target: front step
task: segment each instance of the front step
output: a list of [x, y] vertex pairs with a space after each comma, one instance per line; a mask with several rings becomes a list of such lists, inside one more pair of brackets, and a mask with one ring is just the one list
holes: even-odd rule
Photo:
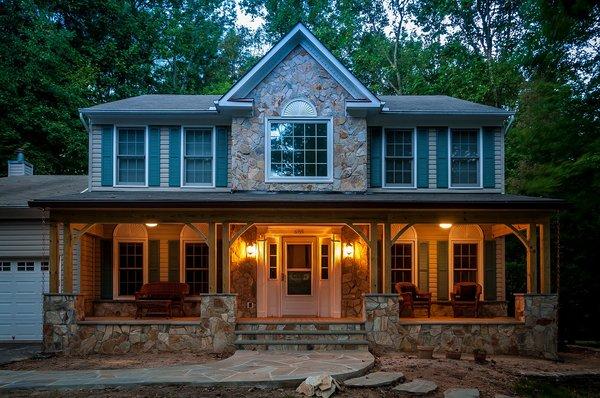
[[237, 324], [235, 333], [237, 337], [236, 343], [237, 348], [255, 350], [345, 350], [351, 349], [368, 350], [368, 344], [364, 328], [364, 322], [356, 321], [342, 321], [338, 320], [330, 322], [316, 320], [312, 321], [299, 321], [287, 320], [277, 321], [269, 320], [263, 323], [259, 319], [250, 321], [241, 321]]

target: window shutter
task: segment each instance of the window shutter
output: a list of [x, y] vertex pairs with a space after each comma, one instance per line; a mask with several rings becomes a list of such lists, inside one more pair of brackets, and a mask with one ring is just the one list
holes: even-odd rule
[[101, 299], [106, 299], [111, 300], [113, 297], [113, 241], [109, 239], [102, 239], [100, 242], [100, 277], [101, 281], [100, 292]]
[[179, 126], [175, 127], [171, 127], [169, 133], [169, 187], [177, 187], [181, 186], [181, 130]]
[[439, 128], [437, 132], [436, 150], [437, 160], [436, 164], [437, 170], [436, 174], [437, 184], [437, 188], [448, 188], [448, 128]]
[[148, 274], [149, 282], [160, 282], [160, 240], [148, 240]]
[[217, 126], [215, 130], [216, 132], [216, 146], [215, 151], [216, 155], [215, 164], [216, 169], [215, 172], [216, 179], [215, 184], [216, 187], [228, 187], [228, 135], [230, 130], [228, 126]]
[[417, 155], [417, 188], [429, 188], [429, 144], [428, 146], [429, 137], [428, 139], [429, 134], [428, 129], [424, 128], [417, 128], [417, 143], [416, 147]]
[[112, 125], [106, 125], [101, 127], [101, 186], [113, 186], [114, 149], [114, 129]]
[[382, 175], [382, 127], [369, 127], [370, 161], [370, 186], [374, 188], [382, 187], [383, 176]]
[[419, 290], [426, 292], [429, 291], [429, 246], [428, 242], [419, 242], [418, 247], [418, 284]]
[[448, 263], [448, 250], [449, 246], [448, 241], [438, 241], [437, 244], [437, 300], [448, 300], [449, 296], [449, 279], [448, 274], [449, 270]]
[[484, 296], [485, 300], [489, 300], [493, 301], [497, 299], [496, 286], [496, 244], [495, 240], [486, 240], [484, 243]]
[[483, 127], [482, 139], [483, 179], [483, 188], [495, 188], [495, 133], [500, 127]]
[[149, 128], [148, 137], [148, 152], [149, 156], [148, 163], [148, 186], [160, 186], [160, 127], [153, 126]]
[[170, 240], [168, 243], [168, 278], [169, 282], [180, 282], [180, 240]]

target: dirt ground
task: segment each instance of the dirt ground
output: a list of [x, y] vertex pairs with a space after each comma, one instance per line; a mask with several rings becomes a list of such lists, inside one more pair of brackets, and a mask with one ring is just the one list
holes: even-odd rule
[[[500, 356], [492, 356], [487, 363], [482, 365], [474, 363], [471, 355], [464, 355], [461, 360], [448, 360], [437, 354], [433, 360], [417, 359], [415, 355], [393, 352], [377, 355], [375, 370], [402, 371], [408, 380], [423, 378], [431, 380], [438, 384], [438, 391], [430, 397], [443, 397], [444, 390], [454, 387], [478, 388], [483, 398], [493, 397], [497, 394], [516, 395], [515, 386], [518, 380], [518, 372], [522, 370], [557, 371], [592, 370], [600, 370], [600, 352], [577, 349], [572, 349], [561, 354], [563, 362], [555, 362], [531, 358]], [[293, 389], [223, 388], [202, 388], [187, 386], [149, 386], [130, 388], [111, 388], [94, 390], [48, 391], [13, 391], [7, 396], [16, 397], [60, 397], [68, 394], [70, 398], [82, 398], [167, 397], [189, 398], [194, 397], [285, 398], [298, 396]], [[156, 366], [218, 360], [218, 356], [210, 355], [178, 354], [173, 355], [145, 355], [111, 357], [107, 356], [91, 356], [87, 358], [55, 358], [37, 361], [31, 360], [3, 367], [14, 369], [75, 369]], [[376, 389], [348, 389], [334, 396], [344, 398], [374, 398], [399, 396], [389, 387]], [[556, 396], [600, 397], [600, 389], [588, 389], [581, 395], [551, 395]], [[532, 395], [543, 397], [548, 396], [544, 393]]]

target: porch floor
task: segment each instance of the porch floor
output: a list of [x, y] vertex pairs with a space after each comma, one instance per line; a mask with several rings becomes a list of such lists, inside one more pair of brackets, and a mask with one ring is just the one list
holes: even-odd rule
[[288, 316], [284, 317], [267, 317], [237, 318], [237, 324], [316, 324], [320, 323], [327, 324], [340, 324], [359, 323], [363, 323], [364, 319], [360, 317], [332, 318], [334, 317], [293, 317]]
[[461, 317], [457, 318], [451, 317], [432, 317], [428, 318], [424, 317], [415, 317], [413, 318], [401, 317], [399, 323], [401, 325], [462, 325], [466, 324], [473, 325], [484, 325], [507, 324], [519, 324], [523, 323], [512, 317], [491, 317], [487, 318]]

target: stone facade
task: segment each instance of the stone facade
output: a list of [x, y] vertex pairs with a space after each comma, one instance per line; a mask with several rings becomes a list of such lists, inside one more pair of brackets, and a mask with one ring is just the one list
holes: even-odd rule
[[[254, 99], [254, 117], [233, 117], [231, 130], [232, 138], [230, 179], [232, 188], [236, 190], [282, 190], [323, 191], [327, 190], [342, 191], [364, 191], [367, 187], [367, 138], [366, 119], [346, 116], [345, 101], [353, 98], [326, 70], [301, 47], [297, 47], [278, 65], [272, 70], [268, 76], [251, 91], [247, 97]], [[283, 107], [288, 101], [297, 98], [303, 98], [315, 105], [318, 117], [333, 118], [333, 183], [287, 184], [265, 183], [265, 126], [266, 118], [279, 116]]]
[[252, 227], [240, 237], [237, 241], [232, 244], [230, 252], [230, 275], [231, 291], [237, 294], [237, 308], [239, 317], [257, 317], [257, 264], [256, 257], [252, 258], [247, 256], [246, 249], [247, 245], [256, 243], [257, 232], [256, 227]]
[[235, 339], [235, 328], [237, 304], [236, 295], [230, 294], [203, 295], [200, 307], [200, 315], [197, 321], [171, 321], [134, 320], [128, 319], [115, 323], [115, 321], [86, 321], [81, 319], [82, 307], [76, 303], [81, 302], [76, 295], [44, 295], [44, 326], [43, 347], [45, 352], [61, 352], [67, 355], [83, 355], [91, 353], [118, 354], [133, 352], [220, 351], [232, 350]]
[[365, 311], [367, 338], [374, 348], [390, 348], [405, 351], [415, 351], [418, 346], [424, 345], [433, 346], [436, 351], [454, 350], [458, 349], [469, 354], [477, 348], [486, 350], [489, 354], [507, 354], [533, 356], [555, 359], [557, 355], [557, 328], [556, 317], [558, 309], [557, 295], [528, 294], [517, 296], [517, 317], [513, 323], [483, 319], [478, 324], [468, 323], [461, 324], [440, 322], [402, 323], [397, 316], [398, 298], [393, 295], [367, 294], [365, 298]]
[[353, 255], [348, 257], [343, 256], [341, 264], [342, 266], [342, 289], [341, 312], [341, 317], [358, 317], [362, 315], [363, 307], [363, 294], [370, 292], [369, 273], [369, 259], [368, 246], [351, 228], [344, 226], [341, 233], [342, 249], [348, 243], [352, 243], [354, 250]]
[[[480, 317], [486, 318], [495, 317], [507, 317], [507, 303], [504, 301], [486, 301], [484, 302], [480, 302]], [[452, 306], [449, 301], [439, 301], [437, 302], [432, 302], [431, 309], [431, 317], [454, 317]], [[416, 316], [427, 316], [427, 310], [418, 307], [415, 311]], [[404, 309], [402, 316], [410, 316], [410, 309]]]
[[[93, 302], [93, 312], [89, 314], [98, 317], [134, 317], [136, 313], [136, 307], [133, 302], [125, 301], [97, 300]], [[191, 301], [184, 301], [182, 316], [189, 317], [196, 316], [200, 316], [200, 300]], [[176, 309], [174, 312], [174, 316], [179, 316]]]

